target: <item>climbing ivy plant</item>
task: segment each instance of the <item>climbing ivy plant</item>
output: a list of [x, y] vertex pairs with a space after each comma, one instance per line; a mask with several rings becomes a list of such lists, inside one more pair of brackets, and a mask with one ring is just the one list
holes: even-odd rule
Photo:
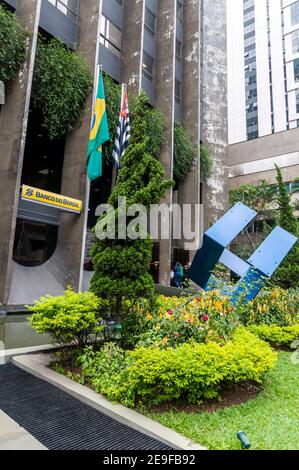
[[26, 39], [27, 35], [25, 31], [22, 27], [16, 15], [12, 13], [2, 5], [0, 5], [0, 80], [7, 84], [17, 73], [25, 59], [26, 55]]
[[35, 66], [32, 97], [34, 106], [41, 108], [43, 116], [43, 125], [47, 129], [49, 137], [53, 140], [62, 136], [72, 130], [74, 122], [78, 117], [83, 108], [86, 97], [92, 89], [93, 82], [92, 77], [86, 64], [80, 55], [64, 46], [62, 42], [57, 39], [53, 39], [48, 42], [39, 36]]
[[213, 160], [211, 154], [209, 150], [205, 144], [201, 144], [200, 151], [200, 157], [201, 175], [205, 178], [209, 178], [211, 175], [213, 168]]
[[174, 177], [175, 181], [184, 179], [190, 172], [192, 168], [195, 158], [193, 147], [191, 140], [186, 130], [181, 123], [177, 121], [174, 126]]
[[[191, 171], [195, 160], [195, 155], [190, 137], [187, 131], [179, 121], [176, 121], [174, 128], [174, 177], [176, 181], [184, 179]], [[200, 148], [201, 174], [204, 178], [210, 177], [213, 166], [213, 162], [209, 151], [205, 144], [202, 144]]]

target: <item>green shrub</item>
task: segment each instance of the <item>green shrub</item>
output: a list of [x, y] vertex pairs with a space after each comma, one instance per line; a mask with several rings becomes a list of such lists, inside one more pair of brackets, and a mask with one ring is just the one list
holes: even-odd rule
[[34, 306], [28, 306], [29, 311], [34, 313], [29, 319], [32, 327], [40, 334], [47, 333], [51, 335], [55, 343], [59, 344], [63, 347], [69, 345], [76, 349], [82, 349], [91, 341], [96, 340], [97, 334], [101, 332], [104, 328], [101, 324], [101, 319], [99, 315], [100, 300], [92, 293], [76, 293], [69, 288], [64, 295], [56, 297], [52, 296], [43, 297], [39, 300], [34, 302]]
[[2, 5], [0, 5], [0, 45], [1, 43], [0, 52], [0, 80], [7, 84], [17, 73], [25, 59], [26, 55], [26, 33], [19, 22], [17, 15], [13, 14]]
[[288, 326], [270, 325], [252, 325], [248, 327], [250, 330], [252, 332], [263, 340], [277, 346], [290, 346], [293, 341], [299, 340], [299, 324]]
[[263, 289], [255, 299], [247, 304], [240, 304], [238, 307], [238, 312], [240, 315], [242, 321], [245, 325], [256, 324], [287, 326], [299, 323], [299, 289], [294, 289], [286, 290], [278, 287], [274, 289]]
[[86, 64], [81, 56], [75, 52], [65, 47], [62, 42], [57, 39], [52, 39], [47, 43], [41, 36], [38, 42], [34, 73], [33, 88], [33, 102], [35, 106], [42, 109], [43, 117], [43, 125], [47, 129], [50, 139], [56, 139], [61, 137], [73, 129], [73, 124], [79, 116], [84, 106], [85, 99], [92, 89], [93, 82], [91, 74]]
[[213, 343], [206, 344], [186, 343], [175, 348], [170, 348], [161, 350], [157, 348], [138, 348], [132, 351], [125, 352], [113, 345], [108, 345], [98, 353], [88, 350], [79, 360], [84, 377], [96, 391], [105, 395], [110, 399], [133, 408], [136, 404], [153, 405], [179, 401], [194, 404], [199, 404], [205, 399], [216, 398], [220, 396], [221, 387], [225, 384], [232, 384], [247, 381], [261, 382], [265, 373], [271, 369], [276, 363], [276, 353], [265, 343], [241, 326], [234, 334], [232, 339], [223, 346]]

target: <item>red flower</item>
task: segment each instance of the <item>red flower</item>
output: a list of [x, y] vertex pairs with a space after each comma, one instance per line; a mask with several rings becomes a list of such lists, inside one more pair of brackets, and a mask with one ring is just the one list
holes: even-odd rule
[[202, 317], [202, 321], [206, 322], [207, 321], [209, 320], [209, 316], [207, 315], [203, 315]]
[[173, 334], [177, 337], [180, 337], [181, 336], [180, 333], [177, 332]]
[[196, 301], [200, 302], [201, 300], [201, 298], [200, 297], [196, 297]]
[[173, 315], [175, 313], [173, 311], [169, 309], [168, 311], [167, 309], [167, 313], [170, 315]]

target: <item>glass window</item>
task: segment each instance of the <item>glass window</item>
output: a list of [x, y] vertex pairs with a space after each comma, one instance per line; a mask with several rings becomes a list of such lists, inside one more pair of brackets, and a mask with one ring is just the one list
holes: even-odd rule
[[299, 30], [292, 32], [292, 38], [293, 54], [295, 54], [299, 52]]
[[154, 59], [144, 52], [143, 55], [143, 73], [145, 77], [152, 81], [153, 81], [154, 75]]
[[178, 40], [176, 38], [176, 58], [180, 63], [182, 60], [182, 43]]
[[156, 30], [156, 16], [147, 8], [145, 8], [145, 26], [148, 31], [152, 34], [154, 35]]
[[122, 35], [122, 31], [116, 26], [106, 17], [102, 14], [101, 21], [101, 34], [100, 41], [102, 45], [103, 45], [112, 52], [120, 57], [121, 55]]
[[299, 23], [299, 1], [298, 1], [291, 5], [291, 22], [292, 26], [293, 26]]
[[183, 4], [178, 0], [177, 1], [177, 17], [180, 22], [183, 22]]
[[181, 103], [181, 83], [180, 81], [176, 79], [175, 82], [175, 98], [178, 103]]
[[294, 63], [294, 79], [297, 83], [299, 80], [299, 59], [295, 59], [293, 63]]
[[297, 89], [296, 92], [296, 113], [299, 114], [299, 89]]
[[72, 17], [72, 19], [77, 20], [79, 8], [79, 0], [50, 0], [48, 1], [52, 4], [60, 11], [64, 14], [68, 16]]

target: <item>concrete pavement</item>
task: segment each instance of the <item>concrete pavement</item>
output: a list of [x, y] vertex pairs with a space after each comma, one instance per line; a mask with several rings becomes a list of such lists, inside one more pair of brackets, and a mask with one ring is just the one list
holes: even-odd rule
[[47, 450], [44, 446], [3, 412], [0, 409], [0, 450]]

